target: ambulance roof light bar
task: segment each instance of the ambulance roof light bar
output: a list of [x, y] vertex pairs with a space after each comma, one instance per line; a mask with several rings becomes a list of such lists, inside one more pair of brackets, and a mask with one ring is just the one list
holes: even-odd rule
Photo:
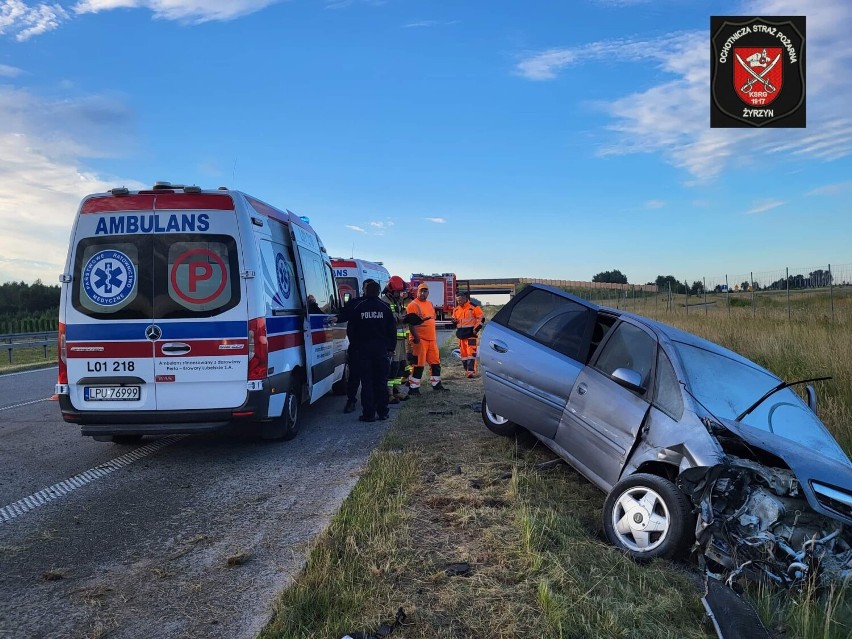
[[173, 184], [167, 181], [156, 181], [153, 187], [153, 191], [171, 191], [182, 190], [186, 193], [199, 193], [202, 191], [201, 187], [194, 185], [189, 186], [181, 184]]

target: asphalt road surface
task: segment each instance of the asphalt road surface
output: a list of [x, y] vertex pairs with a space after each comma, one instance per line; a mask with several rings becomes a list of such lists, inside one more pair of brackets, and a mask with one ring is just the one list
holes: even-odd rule
[[301, 433], [291, 442], [268, 443], [249, 435], [145, 438], [140, 445], [127, 446], [96, 442], [79, 434], [79, 427], [62, 422], [57, 403], [50, 400], [57, 373], [55, 368], [0, 376], [0, 638], [108, 637], [118, 639], [143, 637], [228, 639], [255, 636], [269, 618], [273, 599], [301, 570], [311, 541], [326, 525], [356, 481], [363, 466], [389, 422], [358, 423], [357, 413], [342, 415], [343, 398], [327, 397], [301, 410]]

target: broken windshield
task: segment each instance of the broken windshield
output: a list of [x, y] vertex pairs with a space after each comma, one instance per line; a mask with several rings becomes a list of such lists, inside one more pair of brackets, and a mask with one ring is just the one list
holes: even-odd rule
[[[778, 378], [761, 369], [710, 351], [680, 342], [672, 342], [683, 365], [689, 391], [717, 418], [733, 420], [779, 383]], [[784, 388], [772, 394], [741, 420], [742, 424], [775, 434], [814, 450], [818, 450], [830, 457], [848, 464], [848, 458], [818, 418], [792, 389]]]

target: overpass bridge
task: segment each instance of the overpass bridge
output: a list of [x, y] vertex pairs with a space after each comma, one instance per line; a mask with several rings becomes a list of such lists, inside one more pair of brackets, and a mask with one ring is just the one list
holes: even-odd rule
[[621, 284], [597, 282], [534, 278], [506, 278], [484, 279], [469, 279], [457, 278], [457, 290], [461, 292], [469, 292], [473, 296], [489, 294], [505, 294], [514, 295], [524, 284], [537, 283], [563, 288], [574, 289], [585, 289], [622, 290], [626, 291], [635, 290], [656, 292], [656, 285]]

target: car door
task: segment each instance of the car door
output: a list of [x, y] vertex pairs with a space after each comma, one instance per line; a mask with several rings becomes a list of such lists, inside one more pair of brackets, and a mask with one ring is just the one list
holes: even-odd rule
[[538, 434], [551, 438], [555, 434], [576, 378], [583, 369], [597, 312], [596, 306], [557, 289], [533, 285], [528, 287], [501, 310], [483, 333], [479, 353], [481, 367], [484, 373], [485, 396], [490, 410]]
[[[652, 395], [652, 384], [657, 352], [657, 339], [650, 331], [628, 320], [623, 320], [613, 327], [591, 361], [578, 375], [570, 393], [556, 440], [583, 472], [602, 487], [610, 487], [617, 481], [628, 453], [631, 449], [649, 409]], [[639, 374], [641, 390], [620, 384], [612, 375], [619, 369], [627, 369]]]

